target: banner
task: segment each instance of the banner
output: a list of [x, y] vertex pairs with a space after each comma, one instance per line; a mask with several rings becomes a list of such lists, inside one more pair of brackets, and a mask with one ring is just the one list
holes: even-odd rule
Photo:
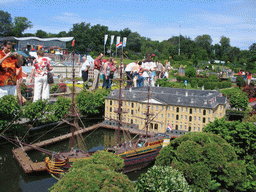
[[123, 37], [123, 47], [126, 47], [127, 37]]
[[116, 36], [112, 35], [111, 36], [111, 46], [113, 44], [114, 38]]
[[122, 42], [120, 42], [120, 43], [116, 45], [116, 47], [117, 49], [121, 47], [122, 47]]
[[106, 43], [108, 38], [108, 34], [105, 34], [104, 39], [104, 46]]
[[120, 42], [120, 36], [117, 36], [116, 43], [117, 46]]

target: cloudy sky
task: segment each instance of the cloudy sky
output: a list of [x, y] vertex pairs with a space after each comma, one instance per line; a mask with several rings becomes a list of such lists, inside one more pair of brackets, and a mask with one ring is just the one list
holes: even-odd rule
[[34, 27], [24, 32], [34, 33], [39, 29], [53, 33], [57, 33], [61, 31], [69, 31], [72, 27], [74, 23], [86, 22], [92, 25], [101, 24], [109, 27], [109, 30], [121, 30], [127, 27], [134, 32], [138, 32], [141, 36], [148, 37], [154, 40], [166, 40], [171, 37], [179, 35], [179, 31], [182, 35], [191, 37], [192, 40], [199, 35], [207, 34], [211, 36], [214, 44], [219, 42], [221, 36], [229, 37], [231, 41], [231, 45], [243, 49], [247, 49], [252, 43], [256, 42], [256, 0], [160, 0], [73, 0], [0, 0], [0, 9], [11, 14], [12, 17], [19, 16], [26, 16], [32, 23]]

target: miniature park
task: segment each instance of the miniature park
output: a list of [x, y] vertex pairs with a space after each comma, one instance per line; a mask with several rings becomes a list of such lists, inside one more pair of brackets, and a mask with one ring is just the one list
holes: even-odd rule
[[[160, 42], [142, 38], [126, 28], [119, 35], [128, 37], [127, 46], [117, 50], [115, 46], [108, 42], [117, 64], [117, 69], [114, 74], [111, 89], [102, 88], [103, 74], [101, 75], [99, 88], [92, 91], [93, 75], [93, 68], [89, 72], [88, 87], [85, 86], [80, 73], [82, 65], [81, 57], [85, 54], [93, 67], [94, 59], [102, 52], [103, 45], [96, 46], [95, 50], [87, 49], [83, 52], [85, 42], [74, 31], [61, 37], [69, 37], [64, 44], [59, 38], [45, 40], [48, 36], [38, 37], [30, 37], [21, 39], [14, 37], [9, 38], [24, 57], [21, 93], [26, 102], [20, 104], [15, 96], [5, 96], [0, 99], [0, 128], [1, 134], [0, 149], [1, 174], [13, 178], [4, 184], [3, 189], [10, 189], [15, 192], [25, 188], [28, 182], [36, 192], [38, 182], [47, 187], [49, 191], [255, 191], [256, 185], [255, 141], [256, 137], [256, 100], [255, 83], [256, 43], [250, 46], [248, 52], [231, 46], [229, 38], [221, 36], [220, 44], [211, 45], [211, 39], [209, 35], [198, 36], [194, 41], [184, 36], [174, 36], [166, 41]], [[31, 67], [25, 62], [28, 57], [35, 54], [37, 49], [43, 49], [47, 57], [51, 60], [55, 82], [50, 85], [50, 100], [40, 100], [32, 102], [34, 85], [30, 75]], [[129, 82], [121, 66], [142, 60], [150, 52], [152, 60], [161, 63], [169, 63], [168, 76], [164, 75], [156, 79], [153, 86], [137, 87]], [[86, 26], [82, 23], [74, 25], [81, 29]], [[109, 59], [108, 52], [104, 55], [103, 60]], [[75, 46], [70, 43], [75, 38], [76, 42]], [[103, 41], [105, 31], [99, 38]], [[62, 42], [57, 47], [55, 42]], [[189, 50], [187, 45], [193, 45]]]

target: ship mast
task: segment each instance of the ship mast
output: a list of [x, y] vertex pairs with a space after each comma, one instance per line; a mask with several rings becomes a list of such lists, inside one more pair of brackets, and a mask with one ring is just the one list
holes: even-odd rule
[[120, 141], [120, 133], [121, 125], [121, 121], [122, 107], [121, 109], [122, 104], [121, 93], [122, 77], [123, 60], [123, 43], [122, 45], [121, 57], [120, 68], [120, 73], [119, 88], [118, 106], [118, 111], [117, 109], [118, 117], [118, 125], [117, 140], [117, 144], [119, 147]]

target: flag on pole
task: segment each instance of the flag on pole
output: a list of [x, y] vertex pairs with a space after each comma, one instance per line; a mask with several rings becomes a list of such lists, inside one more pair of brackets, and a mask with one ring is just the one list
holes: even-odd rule
[[108, 38], [108, 34], [105, 34], [104, 39], [104, 46], [106, 43]]
[[117, 46], [120, 42], [120, 36], [117, 36], [116, 43]]
[[75, 38], [72, 42], [72, 45], [70, 46], [74, 47], [75, 43]]
[[123, 37], [123, 47], [126, 47], [127, 37]]
[[172, 130], [172, 126], [170, 125], [167, 126], [167, 131], [171, 131]]
[[114, 39], [114, 35], [111, 35], [111, 46], [113, 43]]
[[122, 42], [120, 42], [120, 43], [116, 45], [116, 47], [117, 49], [121, 47], [122, 46]]

